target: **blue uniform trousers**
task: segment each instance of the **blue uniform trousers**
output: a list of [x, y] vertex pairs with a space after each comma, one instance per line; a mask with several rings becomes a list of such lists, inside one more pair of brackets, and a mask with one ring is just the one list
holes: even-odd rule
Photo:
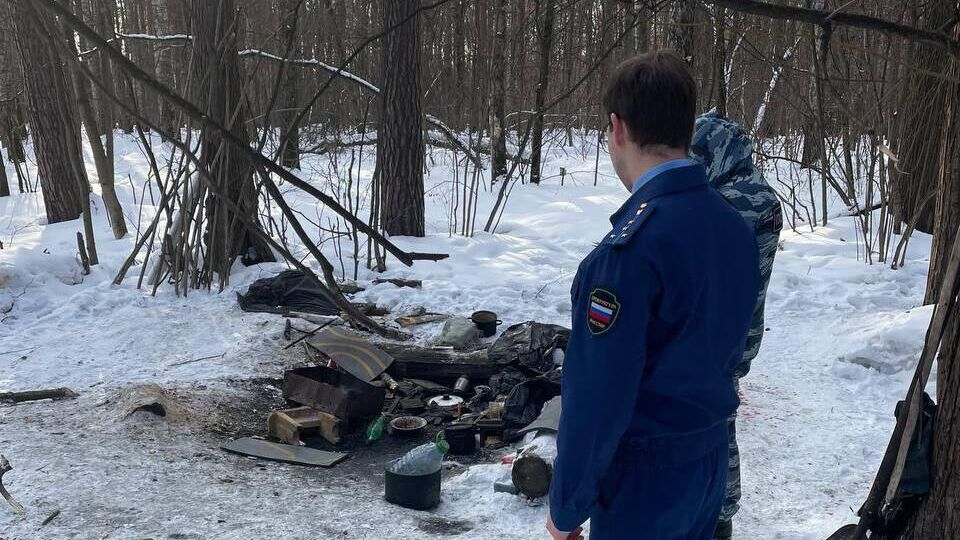
[[714, 448], [698, 458], [657, 464], [631, 463], [629, 459], [616, 461], [601, 486], [599, 505], [590, 520], [590, 540], [712, 540], [724, 497], [727, 477], [728, 449], [725, 437], [721, 434]]

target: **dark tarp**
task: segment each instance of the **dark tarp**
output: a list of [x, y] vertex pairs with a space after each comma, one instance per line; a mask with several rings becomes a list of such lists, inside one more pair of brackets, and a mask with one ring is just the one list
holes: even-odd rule
[[243, 311], [254, 312], [261, 312], [286, 315], [292, 312], [300, 312], [321, 315], [337, 315], [341, 312], [331, 301], [326, 298], [319, 288], [315, 285], [300, 270], [287, 270], [273, 277], [260, 279], [251, 284], [247, 292], [242, 295], [238, 293], [238, 303]]
[[552, 354], [554, 349], [565, 350], [570, 334], [570, 330], [561, 326], [534, 322], [530, 321], [509, 327], [488, 350], [488, 359], [500, 365], [517, 365], [521, 369], [525, 368], [539, 374], [547, 373], [554, 368]]

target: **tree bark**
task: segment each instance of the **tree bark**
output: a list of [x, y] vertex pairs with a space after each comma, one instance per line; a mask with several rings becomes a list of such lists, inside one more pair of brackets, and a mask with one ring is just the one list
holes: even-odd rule
[[[300, 82], [300, 76], [297, 70], [288, 65], [280, 64], [278, 68], [282, 73], [284, 80], [280, 87], [282, 112], [279, 116], [281, 129], [280, 150], [281, 162], [286, 168], [300, 169], [300, 145], [299, 126], [295, 125], [298, 105], [298, 86]], [[289, 42], [294, 44], [289, 53], [293, 57], [301, 49], [296, 44], [295, 30], [296, 26], [294, 19], [297, 15], [296, 11], [298, 0], [282, 0], [277, 7], [281, 18], [277, 41], [285, 47]], [[280, 51], [282, 55], [288, 51]]]
[[495, 9], [495, 33], [492, 48], [493, 55], [490, 68], [491, 80], [491, 90], [489, 106], [489, 134], [491, 141], [491, 161], [492, 165], [491, 180], [493, 184], [505, 179], [507, 171], [505, 113], [505, 95], [507, 67], [505, 58], [506, 42], [506, 21], [509, 4], [508, 0], [498, 0]]
[[[929, 74], [945, 72], [949, 58], [940, 47], [915, 42], [911, 47], [911, 64], [916, 69], [911, 69], [904, 83], [900, 101], [899, 132], [897, 154], [900, 160], [900, 169], [907, 174], [894, 170], [890, 178], [895, 212], [898, 218], [905, 223], [911, 223], [917, 217], [916, 229], [926, 233], [933, 233], [935, 210], [934, 205], [923, 204], [928, 194], [937, 187], [939, 147], [935, 144], [930, 144], [929, 137], [931, 133], [941, 133], [945, 120], [943, 112], [947, 89], [952, 86]], [[955, 2], [951, 0], [932, 0], [917, 7], [922, 10], [920, 23], [925, 29], [939, 28], [952, 17]]]
[[903, 540], [954, 540], [960, 528], [960, 443], [960, 356], [960, 347], [957, 342], [960, 337], [960, 314], [954, 312], [950, 318], [938, 358], [937, 377], [937, 411], [933, 427], [933, 446], [931, 460], [931, 490], [910, 520], [902, 536]]
[[[539, 79], [535, 94], [535, 107], [536, 113], [533, 119], [531, 150], [531, 171], [530, 181], [534, 184], [539, 184], [541, 179], [542, 140], [543, 134], [544, 115], [542, 109], [545, 103], [550, 74], [550, 57], [552, 50], [552, 45], [554, 29], [555, 7], [555, 0], [544, 0], [546, 4], [542, 11], [543, 23], [540, 32], [539, 71]], [[537, 10], [540, 11], [540, 0], [537, 0]]]
[[[952, 234], [945, 231], [956, 231], [960, 220], [960, 134], [960, 84], [955, 83], [960, 77], [960, 59], [954, 58], [949, 61], [945, 79], [937, 82], [939, 92], [943, 97], [943, 108], [940, 112], [942, 125], [937, 138], [939, 145], [928, 144], [933, 147], [938, 147], [938, 155], [935, 163], [937, 192], [933, 226], [934, 234], [925, 299], [925, 303], [935, 302], [939, 294], [953, 241]], [[954, 28], [954, 35], [960, 35], [960, 24]]]
[[380, 131], [377, 144], [377, 157], [381, 177], [381, 226], [388, 234], [421, 237], [425, 234], [423, 173], [424, 155], [420, 75], [421, 67], [419, 0], [383, 0], [384, 30], [395, 27], [384, 39], [382, 65], [384, 80], [380, 98]]
[[[242, 140], [249, 140], [246, 124], [247, 117], [243, 102], [237, 50], [239, 21], [235, 0], [192, 0], [192, 10], [195, 99], [209, 118], [228, 128], [233, 135]], [[204, 265], [208, 280], [212, 279], [211, 273], [219, 274], [222, 287], [227, 282], [231, 267], [237, 256], [243, 254], [253, 260], [274, 260], [271, 250], [261, 242], [255, 242], [244, 223], [224, 201], [210, 193], [205, 203], [206, 223], [205, 238], [207, 249]], [[257, 211], [258, 201], [250, 162], [241, 152], [222, 141], [221, 136], [205, 128], [201, 135], [201, 162], [217, 185], [215, 191], [224, 194], [254, 223], [259, 223]]]
[[[98, 176], [98, 181], [101, 187], [101, 194], [115, 239], [123, 238], [127, 233], [127, 229], [121, 205], [117, 196], [115, 188], [112, 147], [110, 153], [100, 137], [100, 131], [91, 101], [91, 91], [89, 83], [75, 67], [70, 70], [77, 106], [87, 135]], [[74, 31], [65, 29], [67, 48], [72, 54], [77, 54], [74, 42]], [[113, 134], [111, 129], [106, 138], [112, 143]]]
[[[948, 324], [938, 359], [937, 378], [937, 413], [934, 423], [934, 441], [931, 460], [932, 478], [931, 492], [922, 502], [908, 525], [903, 538], [907, 540], [942, 540], [955, 539], [960, 528], [960, 357], [960, 314], [954, 312]], [[939, 187], [934, 236], [934, 250], [928, 282], [927, 299], [935, 298], [939, 295], [955, 234], [960, 222], [960, 119], [960, 89], [955, 82], [943, 83], [947, 88], [946, 110], [940, 111], [946, 117], [940, 139]], [[953, 57], [948, 74], [954, 82], [960, 75], [960, 59]], [[955, 26], [953, 35], [960, 37], [960, 26]]]
[[2, 159], [2, 154], [0, 154], [0, 197], [5, 197], [10, 195], [10, 193], [7, 174], [6, 175], [5, 165]]
[[79, 174], [83, 167], [78, 125], [64, 68], [50, 38], [55, 35], [53, 18], [45, 12], [35, 9], [30, 2], [20, 1], [12, 2], [18, 46], [29, 107], [30, 128], [33, 134], [34, 146], [48, 224], [77, 219], [82, 212], [82, 202], [87, 196], [87, 181]]

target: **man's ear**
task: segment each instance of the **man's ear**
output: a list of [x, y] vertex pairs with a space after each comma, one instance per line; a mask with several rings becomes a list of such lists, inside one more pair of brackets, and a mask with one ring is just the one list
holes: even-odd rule
[[627, 141], [628, 137], [627, 129], [625, 123], [614, 113], [610, 113], [611, 138], [618, 147], [624, 146]]

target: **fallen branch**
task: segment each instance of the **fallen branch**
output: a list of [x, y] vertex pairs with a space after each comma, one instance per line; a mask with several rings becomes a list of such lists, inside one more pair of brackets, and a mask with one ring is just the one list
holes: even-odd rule
[[221, 358], [225, 356], [226, 352], [223, 353], [192, 359], [182, 361], [169, 364], [168, 367], [172, 367], [179, 366], [210, 359]]
[[58, 509], [54, 511], [41, 523], [41, 527], [45, 526], [51, 522], [57, 517], [61, 514], [61, 510]]
[[17, 403], [50, 399], [56, 400], [74, 398], [79, 395], [69, 388], [62, 387], [60, 388], [29, 391], [15, 392], [0, 392], [0, 402]]
[[0, 352], [0, 356], [8, 354], [11, 354], [19, 352], [27, 351], [31, 351], [35, 350], [35, 347], [26, 347], [28, 348], [17, 349], [6, 351], [4, 351]]
[[2, 482], [2, 478], [4, 474], [12, 470], [12, 467], [7, 459], [2, 455], [0, 455], [0, 494], [13, 508], [16, 513], [21, 514], [25, 512], [24, 507], [15, 500], [6, 489]]
[[381, 278], [377, 278], [373, 280], [373, 284], [380, 284], [389, 283], [401, 288], [405, 287], [412, 288], [422, 288], [422, 281], [418, 280], [410, 280], [399, 278], [393, 278], [385, 279]]

